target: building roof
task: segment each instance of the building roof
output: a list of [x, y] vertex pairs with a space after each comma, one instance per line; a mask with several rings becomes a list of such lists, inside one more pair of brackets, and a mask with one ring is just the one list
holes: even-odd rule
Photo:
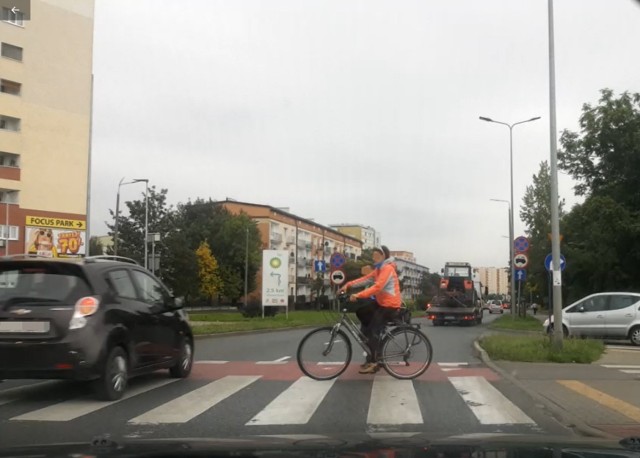
[[261, 208], [266, 208], [273, 212], [283, 215], [322, 229], [346, 239], [349, 239], [359, 244], [363, 244], [361, 240], [338, 231], [328, 226], [323, 225], [315, 221], [295, 215], [280, 208], [274, 207], [269, 205], [238, 201], [227, 198], [225, 201], [216, 201], [216, 204], [233, 204], [249, 206]]

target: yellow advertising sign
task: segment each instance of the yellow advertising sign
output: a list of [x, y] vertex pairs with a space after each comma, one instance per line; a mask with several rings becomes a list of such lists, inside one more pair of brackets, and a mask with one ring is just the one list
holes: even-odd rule
[[86, 230], [86, 221], [51, 217], [31, 216], [26, 216], [26, 226], [32, 226], [54, 228], [79, 230], [81, 231]]

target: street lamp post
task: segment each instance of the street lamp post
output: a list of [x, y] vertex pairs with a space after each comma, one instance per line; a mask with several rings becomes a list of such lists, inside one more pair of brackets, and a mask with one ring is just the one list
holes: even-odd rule
[[116, 206], [114, 230], [114, 255], [118, 254], [119, 221], [119, 219], [120, 187], [127, 185], [141, 182], [145, 182], [145, 228], [144, 230], [145, 234], [144, 247], [145, 257], [144, 264], [147, 269], [147, 248], [148, 226], [148, 179], [135, 179], [129, 182], [124, 182], [124, 176], [120, 181], [118, 187]]
[[490, 199], [491, 201], [498, 202], [506, 203], [508, 206], [509, 230], [509, 252], [511, 271], [510, 283], [511, 287], [510, 289], [511, 291], [510, 301], [511, 307], [511, 314], [514, 315], [514, 280], [515, 282], [513, 261], [514, 255], [514, 246], [513, 242], [514, 238], [513, 219], [512, 214], [512, 207], [510, 202], [506, 200], [500, 199]]
[[511, 302], [512, 314], [514, 309], [515, 287], [515, 267], [513, 261], [514, 226], [514, 200], [513, 193], [514, 195], [513, 184], [513, 128], [517, 125], [534, 121], [541, 118], [538, 116], [527, 120], [521, 121], [511, 124], [494, 120], [487, 117], [480, 116], [479, 119], [485, 121], [504, 125], [509, 128], [510, 150], [510, 238], [511, 236], [510, 245], [510, 249], [511, 257], [510, 261], [511, 269]]
[[[144, 240], [144, 265], [145, 269], [148, 269], [148, 242], [149, 244], [148, 235], [148, 179], [134, 179], [133, 181], [134, 183], [139, 182], [145, 182], [145, 217]], [[155, 258], [154, 261], [155, 264]]]

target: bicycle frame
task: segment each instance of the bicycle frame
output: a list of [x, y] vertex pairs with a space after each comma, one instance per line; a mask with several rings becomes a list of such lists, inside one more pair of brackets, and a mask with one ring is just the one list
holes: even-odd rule
[[[366, 338], [354, 321], [349, 317], [347, 313], [347, 309], [343, 309], [341, 318], [333, 327], [333, 332], [334, 334], [344, 326], [349, 334], [350, 334], [365, 352], [370, 356], [372, 356], [372, 353], [367, 343], [366, 342]], [[333, 337], [331, 342], [327, 348], [323, 353], [325, 356], [331, 351], [333, 344]]]

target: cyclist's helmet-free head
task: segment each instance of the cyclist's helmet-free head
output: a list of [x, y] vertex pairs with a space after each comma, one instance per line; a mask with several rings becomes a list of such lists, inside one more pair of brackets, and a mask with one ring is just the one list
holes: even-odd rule
[[383, 246], [376, 247], [372, 250], [375, 251], [376, 251], [383, 255], [385, 259], [388, 259], [390, 256], [390, 251], [387, 246], [381, 245]]

